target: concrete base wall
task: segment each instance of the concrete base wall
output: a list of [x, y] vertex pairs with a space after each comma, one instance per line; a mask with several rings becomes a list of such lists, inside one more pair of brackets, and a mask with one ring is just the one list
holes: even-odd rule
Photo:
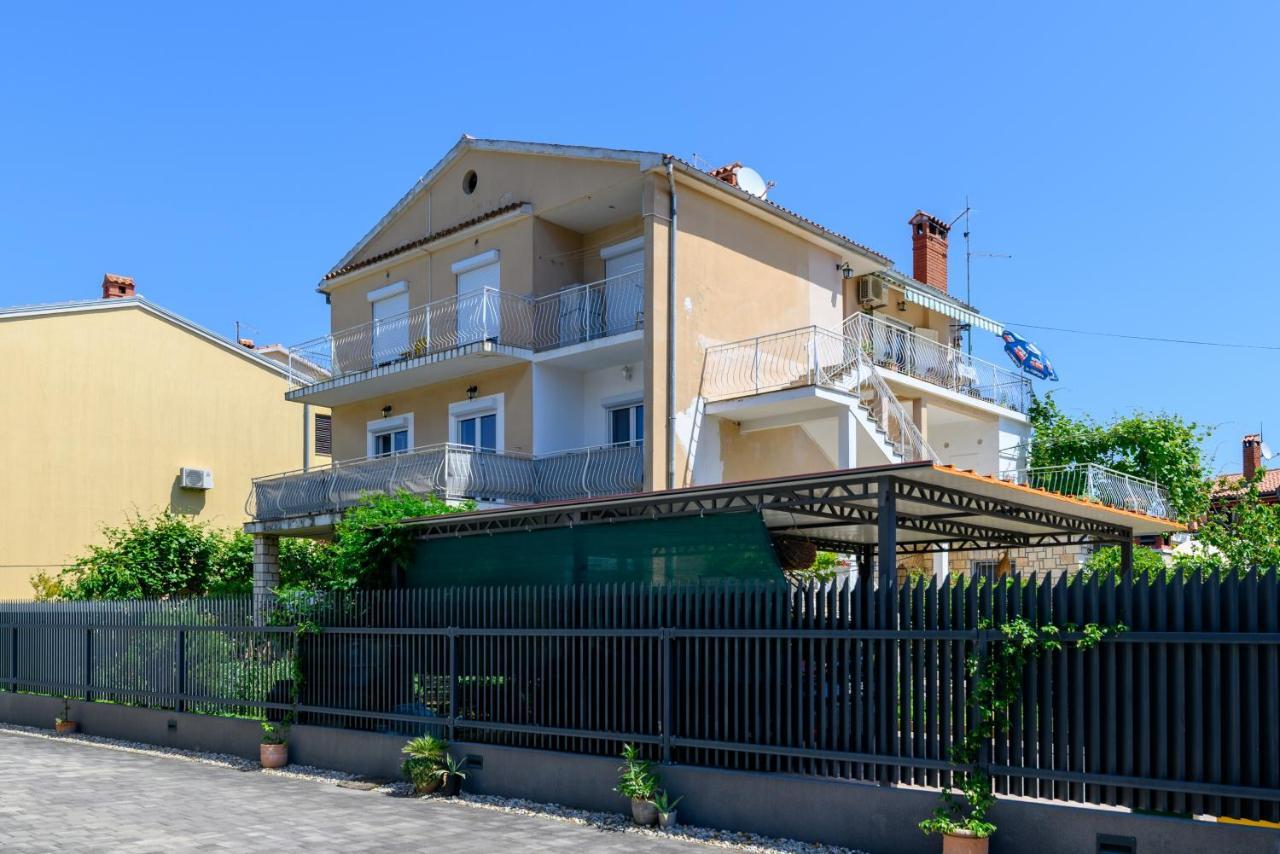
[[[860, 848], [876, 854], [937, 854], [941, 842], [920, 833], [914, 825], [936, 808], [937, 794], [929, 790], [680, 766], [661, 768], [665, 786], [684, 798], [679, 807], [682, 822]], [[1137, 853], [1211, 851], [1221, 854], [1280, 854], [1280, 831], [1128, 813], [1111, 809], [1069, 806], [1003, 798], [992, 811], [991, 819], [1000, 829], [991, 841], [991, 854], [1073, 854], [1096, 851], [1098, 834], [1134, 838]], [[586, 809], [626, 812], [626, 802], [612, 791], [618, 763], [616, 759], [459, 742], [453, 745], [454, 755], [473, 757], [480, 765], [469, 769], [465, 788], [472, 792], [524, 798]], [[257, 758], [260, 728], [257, 722], [73, 701], [72, 714], [85, 733], [172, 747]], [[405, 737], [298, 725], [290, 737], [290, 761], [381, 778], [398, 779]], [[63, 706], [59, 699], [0, 693], [0, 721], [49, 728]]]

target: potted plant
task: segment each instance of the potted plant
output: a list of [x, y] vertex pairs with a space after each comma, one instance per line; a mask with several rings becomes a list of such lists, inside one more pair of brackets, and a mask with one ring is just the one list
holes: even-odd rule
[[71, 717], [70, 708], [70, 697], [64, 695], [63, 700], [63, 710], [61, 716], [55, 717], [55, 730], [57, 734], [67, 734], [76, 732], [78, 727], [77, 722]]
[[937, 833], [943, 836], [942, 854], [987, 854], [990, 835], [996, 831], [995, 825], [985, 820], [985, 813], [994, 800], [985, 776], [973, 774], [961, 785], [961, 790], [970, 807], [969, 815], [963, 815], [957, 802], [948, 798], [948, 805], [936, 810], [933, 817], [920, 822], [919, 828], [927, 834]]
[[459, 793], [461, 782], [467, 775], [462, 769], [464, 764], [459, 762], [451, 755], [446, 753], [443, 758], [443, 762], [435, 769], [434, 773], [441, 781], [439, 792], [443, 797], [454, 797]]
[[639, 751], [634, 745], [625, 744], [622, 752], [623, 764], [619, 769], [619, 778], [614, 790], [630, 800], [633, 821], [640, 826], [649, 826], [656, 823], [658, 816], [658, 810], [652, 801], [659, 787], [660, 779], [651, 761], [640, 758]]
[[276, 723], [265, 720], [262, 724], [263, 732], [260, 745], [260, 763], [262, 767], [267, 769], [284, 767], [288, 762], [288, 747], [287, 742], [289, 726], [288, 721]]
[[439, 789], [446, 780], [436, 772], [447, 767], [447, 741], [431, 735], [423, 735], [412, 739], [401, 749], [408, 758], [402, 763], [402, 770], [406, 778], [412, 783], [417, 794], [430, 794]]
[[667, 791], [663, 789], [658, 791], [652, 800], [657, 813], [658, 826], [662, 829], [671, 829], [678, 825], [676, 808], [683, 796], [671, 800]]

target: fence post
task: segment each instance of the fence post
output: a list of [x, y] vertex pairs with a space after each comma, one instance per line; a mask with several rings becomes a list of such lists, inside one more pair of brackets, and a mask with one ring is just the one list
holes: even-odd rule
[[449, 715], [447, 729], [447, 735], [448, 741], [452, 742], [455, 737], [457, 714], [457, 628], [449, 625], [446, 632], [449, 645]]
[[18, 653], [19, 631], [18, 626], [14, 625], [11, 630], [10, 647], [10, 691], [16, 693], [18, 690], [18, 667], [19, 657]]
[[186, 708], [185, 696], [187, 692], [186, 687], [186, 634], [184, 629], [179, 629], [177, 633], [177, 662], [176, 685], [178, 697], [175, 706], [177, 712], [184, 712]]
[[[982, 738], [979, 745], [974, 769], [974, 773], [983, 775], [989, 789], [992, 785], [989, 769], [991, 762], [991, 739]], [[979, 661], [984, 661], [989, 652], [989, 638], [995, 630], [989, 629], [977, 629], [977, 655]], [[982, 730], [985, 725], [982, 708], [978, 703], [974, 702], [973, 715], [974, 725], [977, 730]]]
[[93, 684], [93, 627], [86, 628], [85, 647], [85, 661], [84, 698], [86, 702], [92, 701], [93, 697], [91, 689]]
[[662, 764], [667, 765], [671, 764], [672, 716], [673, 699], [672, 692], [671, 629], [664, 627], [659, 630], [661, 661], [661, 702], [662, 706], [661, 759]]

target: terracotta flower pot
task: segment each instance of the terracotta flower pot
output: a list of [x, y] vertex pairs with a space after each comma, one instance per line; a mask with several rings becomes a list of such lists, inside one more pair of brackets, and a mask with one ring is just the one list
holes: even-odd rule
[[657, 808], [651, 801], [636, 798], [631, 800], [631, 807], [633, 822], [638, 825], [645, 826], [651, 826], [655, 824], [658, 818]]
[[958, 831], [953, 833], [944, 834], [942, 850], [943, 854], [988, 854], [989, 837], [979, 837], [967, 831]]
[[260, 762], [263, 768], [279, 768], [285, 766], [288, 762], [288, 749], [287, 744], [260, 744]]
[[59, 720], [55, 722], [55, 730], [57, 734], [66, 734], [75, 733], [78, 728], [78, 723], [74, 721], [64, 720]]
[[441, 788], [443, 784], [440, 777], [432, 776], [425, 782], [415, 785], [415, 793], [421, 795], [433, 794]]

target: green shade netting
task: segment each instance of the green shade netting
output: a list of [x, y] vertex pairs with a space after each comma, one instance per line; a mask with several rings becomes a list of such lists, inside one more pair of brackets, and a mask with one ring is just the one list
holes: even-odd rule
[[465, 585], [534, 585], [635, 582], [688, 584], [727, 579], [780, 582], [784, 579], [762, 518], [754, 512], [633, 521], [418, 541], [406, 581], [411, 588]]

